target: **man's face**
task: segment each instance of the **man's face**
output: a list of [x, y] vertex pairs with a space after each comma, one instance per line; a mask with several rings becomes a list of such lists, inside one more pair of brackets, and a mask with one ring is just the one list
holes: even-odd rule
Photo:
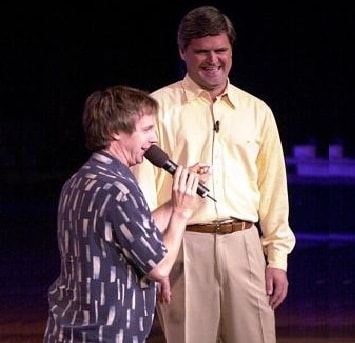
[[183, 61], [185, 61], [189, 76], [202, 88], [215, 93], [221, 93], [225, 89], [229, 72], [230, 72], [232, 65], [232, 47], [225, 32], [221, 34], [216, 36], [208, 36], [191, 40], [190, 45], [184, 50], [180, 50], [180, 56]]
[[144, 109], [143, 114], [136, 119], [136, 130], [131, 134], [123, 133], [125, 132], [120, 133], [119, 145], [119, 149], [124, 157], [125, 162], [128, 166], [132, 166], [143, 162], [143, 156], [146, 150], [149, 149], [152, 144], [157, 143], [156, 125], [156, 116], [152, 113]]

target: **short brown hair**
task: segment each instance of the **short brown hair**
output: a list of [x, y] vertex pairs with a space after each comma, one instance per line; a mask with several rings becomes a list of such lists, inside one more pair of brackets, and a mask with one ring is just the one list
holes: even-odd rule
[[135, 129], [135, 124], [137, 117], [142, 116], [142, 108], [150, 108], [154, 116], [158, 110], [158, 104], [156, 100], [150, 96], [148, 92], [131, 87], [118, 85], [103, 90], [97, 91], [88, 96], [85, 102], [82, 120], [85, 138], [85, 145], [89, 150], [94, 151], [100, 150], [107, 147], [112, 138], [112, 134], [121, 131], [128, 133], [133, 133]]
[[223, 33], [227, 34], [230, 43], [233, 47], [236, 37], [236, 33], [233, 24], [230, 19], [216, 8], [212, 6], [202, 6], [194, 9], [187, 13], [182, 19], [178, 27], [177, 42], [180, 49], [185, 50], [189, 45], [192, 39], [208, 36], [215, 36]]

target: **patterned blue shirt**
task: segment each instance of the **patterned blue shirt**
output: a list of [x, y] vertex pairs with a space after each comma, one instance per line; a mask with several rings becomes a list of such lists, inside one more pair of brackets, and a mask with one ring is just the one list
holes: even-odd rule
[[43, 342], [94, 342], [137, 343], [144, 342], [152, 328], [156, 298], [156, 283], [143, 278], [163, 257], [166, 253], [161, 234], [155, 225], [149, 208], [131, 170], [119, 161], [108, 154], [102, 152], [92, 154], [91, 158], [64, 184], [59, 200], [57, 224], [58, 230], [58, 242], [61, 260], [60, 275], [50, 287], [48, 293], [49, 313]]

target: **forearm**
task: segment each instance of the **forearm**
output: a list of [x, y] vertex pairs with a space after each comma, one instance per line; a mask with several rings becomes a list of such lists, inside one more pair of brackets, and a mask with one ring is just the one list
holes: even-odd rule
[[163, 240], [164, 244], [167, 248], [168, 252], [156, 267], [149, 273], [148, 277], [157, 281], [161, 281], [168, 276], [174, 264], [178, 254], [183, 236], [187, 223], [188, 217], [181, 213], [177, 212], [173, 212], [170, 219], [166, 229], [163, 234]]
[[157, 226], [161, 232], [164, 232], [168, 226], [170, 218], [172, 214], [172, 201], [170, 200], [159, 207], [152, 212], [152, 215]]

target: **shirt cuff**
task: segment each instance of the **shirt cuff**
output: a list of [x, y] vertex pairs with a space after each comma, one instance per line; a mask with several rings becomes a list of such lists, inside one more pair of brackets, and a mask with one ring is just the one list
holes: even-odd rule
[[288, 255], [284, 253], [279, 252], [274, 250], [269, 252], [267, 258], [268, 267], [280, 269], [287, 271], [287, 261]]

